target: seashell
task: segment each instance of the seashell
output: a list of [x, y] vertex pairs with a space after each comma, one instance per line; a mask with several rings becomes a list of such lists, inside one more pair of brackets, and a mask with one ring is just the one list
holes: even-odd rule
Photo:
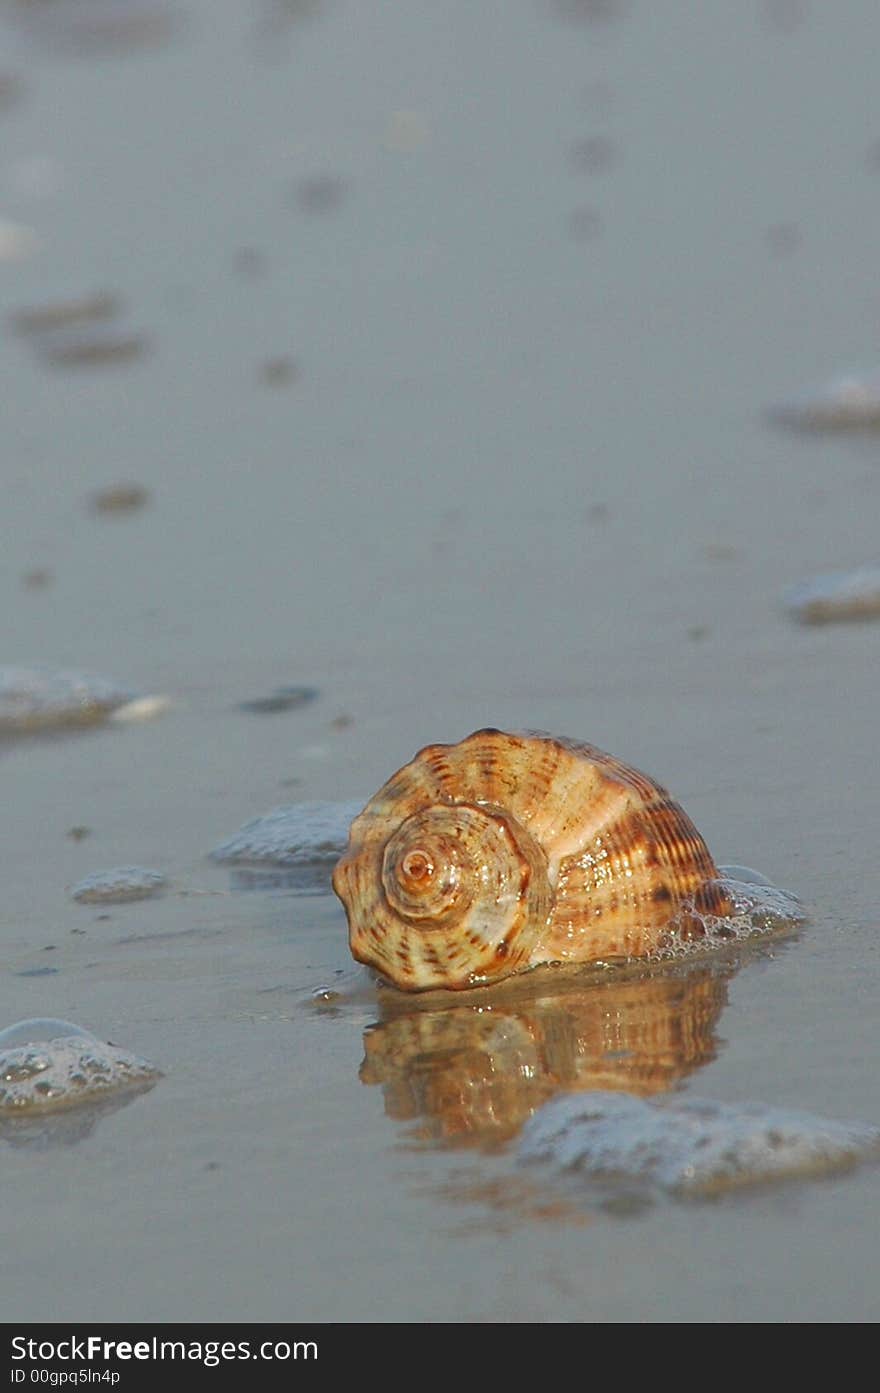
[[732, 914], [735, 909], [706, 845], [684, 810], [653, 780], [590, 745], [540, 732], [513, 734], [485, 728], [455, 745], [429, 745], [385, 784], [351, 825], [348, 848], [334, 871], [333, 886], [347, 909], [352, 954], [406, 990], [477, 986], [544, 963], [580, 963], [648, 956], [683, 938], [704, 936], [705, 918]]

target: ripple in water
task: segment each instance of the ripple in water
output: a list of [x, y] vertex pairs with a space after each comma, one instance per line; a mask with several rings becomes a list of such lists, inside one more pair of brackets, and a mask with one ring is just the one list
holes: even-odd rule
[[679, 1198], [707, 1199], [729, 1190], [775, 1181], [824, 1175], [852, 1168], [863, 1160], [880, 1159], [880, 1129], [860, 1123], [842, 1123], [758, 1103], [737, 1105], [695, 1098], [648, 1101], [618, 1093], [592, 1092], [559, 1097], [540, 1109], [524, 1127], [517, 1157], [522, 1163], [545, 1162], [558, 1174], [577, 1174], [595, 1187], [598, 1196], [612, 1199], [628, 1192], [630, 1196], [647, 1202], [657, 1191]]
[[160, 1071], [147, 1061], [115, 1045], [103, 1042], [72, 1022], [46, 1018], [21, 1021], [0, 1032], [0, 1124], [16, 1116], [51, 1112], [98, 1101], [111, 1094], [144, 1089], [153, 1085], [161, 1075]]

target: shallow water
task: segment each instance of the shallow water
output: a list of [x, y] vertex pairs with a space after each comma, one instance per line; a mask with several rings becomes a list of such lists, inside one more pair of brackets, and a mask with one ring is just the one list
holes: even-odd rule
[[[777, 598], [796, 578], [853, 568], [876, 554], [879, 437], [778, 431], [763, 412], [798, 383], [829, 381], [844, 363], [876, 362], [877, 85], [877, 6], [807, 7], [793, 28], [769, 23], [767, 7], [557, 4], [358, 6], [339, 0], [305, 6], [180, 0], [157, 42], [71, 47], [28, 32], [14, 3], [0, 8], [3, 64], [21, 95], [0, 113], [2, 222], [20, 230], [0, 264], [0, 341], [5, 389], [2, 662], [92, 671], [174, 699], [162, 719], [2, 742], [4, 893], [0, 911], [0, 1019], [69, 1018], [155, 1062], [163, 1082], [57, 1145], [3, 1148], [3, 1311], [13, 1321], [50, 1306], [57, 1319], [752, 1320], [874, 1320], [880, 1180], [876, 1169], [723, 1201], [706, 1212], [662, 1205], [633, 1217], [558, 1208], [539, 1188], [524, 1201], [510, 1145], [527, 1108], [569, 1077], [649, 1081], [732, 1104], [753, 1102], [876, 1125], [876, 799], [877, 625], [793, 625]], [[365, 799], [426, 741], [454, 740], [485, 725], [547, 729], [593, 742], [659, 778], [687, 808], [718, 859], [758, 867], [811, 909], [803, 931], [704, 974], [631, 996], [630, 978], [467, 1004], [402, 1003], [351, 968], [342, 909], [329, 895], [241, 894], [207, 853], [247, 820], [294, 801]], [[111, 295], [152, 352], [115, 362], [48, 365], [15, 330], [16, 311]], [[175, 892], [126, 906], [77, 905], [68, 890], [95, 868], [136, 865], [167, 874]], [[101, 518], [89, 501], [121, 481], [149, 492], [150, 507]], [[239, 704], [293, 685], [318, 690], [316, 701], [262, 718]], [[264, 364], [297, 364], [283, 391], [260, 382]], [[484, 1119], [496, 1138], [471, 1145], [468, 1118]], [[600, 170], [572, 157], [587, 149], [613, 154]]]

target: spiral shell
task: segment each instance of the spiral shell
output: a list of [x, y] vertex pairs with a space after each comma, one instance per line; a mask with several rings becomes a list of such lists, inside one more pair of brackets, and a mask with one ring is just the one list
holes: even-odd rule
[[674, 918], [677, 937], [702, 935], [702, 915], [724, 915], [732, 911], [711, 856], [689, 817], [661, 785], [592, 746], [539, 732], [512, 734], [485, 728], [455, 745], [429, 745], [388, 781], [351, 825], [347, 850], [334, 871], [333, 884], [348, 913], [351, 953], [405, 990], [473, 987], [546, 962], [583, 962], [643, 956], [662, 948]]

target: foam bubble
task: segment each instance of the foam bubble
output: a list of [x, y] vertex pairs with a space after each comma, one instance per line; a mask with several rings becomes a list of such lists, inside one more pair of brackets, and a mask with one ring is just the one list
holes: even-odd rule
[[16, 666], [0, 666], [0, 735], [95, 724], [108, 718], [114, 713], [143, 700], [138, 693], [111, 679], [77, 671], [38, 666]]
[[647, 956], [650, 961], [662, 961], [704, 951], [712, 951], [735, 942], [788, 932], [804, 922], [806, 915], [804, 908], [792, 894], [775, 887], [760, 874], [745, 867], [720, 867], [719, 882], [732, 905], [732, 914], [715, 916], [698, 911], [691, 900], [685, 901], [670, 922], [663, 939], [655, 951]]
[[517, 1157], [524, 1163], [544, 1162], [560, 1173], [577, 1173], [606, 1194], [628, 1190], [649, 1199], [656, 1190], [681, 1198], [708, 1198], [726, 1190], [785, 1179], [822, 1175], [847, 1169], [867, 1159], [880, 1159], [880, 1128], [858, 1123], [843, 1123], [758, 1103], [735, 1105], [696, 1098], [668, 1098], [650, 1102], [621, 1093], [593, 1092], [560, 1096], [543, 1107], [525, 1124]]
[[803, 624], [814, 624], [880, 618], [880, 564], [872, 563], [852, 570], [822, 574], [791, 587], [783, 596], [786, 609]]
[[[236, 888], [277, 887], [292, 888], [311, 893], [328, 891], [331, 869], [346, 847], [350, 823], [363, 807], [362, 801], [330, 802], [313, 801], [279, 807], [247, 823], [231, 838], [211, 852], [212, 859], [236, 866], [256, 868], [251, 872], [236, 872]], [[287, 869], [285, 874], [273, 871], [273, 867]]]
[[84, 903], [120, 903], [143, 899], [159, 894], [167, 885], [167, 878], [160, 872], [135, 866], [126, 866], [90, 874], [73, 887], [71, 894], [74, 899]]
[[48, 1112], [98, 1100], [109, 1094], [150, 1087], [161, 1075], [154, 1065], [117, 1046], [103, 1042], [73, 1023], [48, 1017], [18, 1022], [0, 1032], [0, 1121], [21, 1114]]

